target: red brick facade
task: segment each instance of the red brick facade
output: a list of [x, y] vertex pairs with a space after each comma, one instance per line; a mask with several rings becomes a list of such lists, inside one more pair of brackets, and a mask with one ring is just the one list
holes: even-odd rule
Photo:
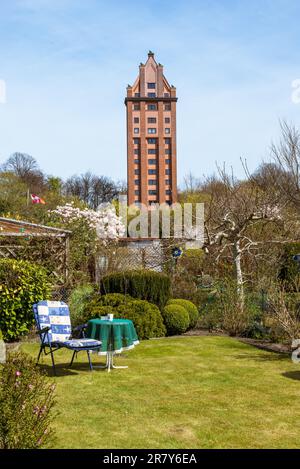
[[127, 164], [128, 204], [141, 203], [148, 205], [155, 203], [166, 203], [171, 204], [177, 201], [176, 137], [176, 88], [169, 85], [163, 73], [163, 66], [156, 63], [153, 52], [149, 52], [147, 62], [139, 66], [139, 75], [134, 84], [127, 87], [127, 94], [125, 101], [127, 112]]

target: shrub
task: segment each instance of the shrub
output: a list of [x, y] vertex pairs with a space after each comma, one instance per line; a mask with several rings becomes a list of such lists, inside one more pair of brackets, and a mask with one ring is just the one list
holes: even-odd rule
[[199, 313], [197, 308], [191, 301], [183, 299], [171, 299], [173, 300], [169, 300], [168, 305], [171, 304], [176, 304], [181, 306], [185, 308], [189, 315], [190, 323], [189, 328], [192, 328], [196, 326], [199, 317]]
[[86, 309], [90, 302], [95, 292], [95, 287], [90, 284], [87, 284], [79, 286], [73, 290], [70, 296], [69, 301], [70, 312], [72, 320], [72, 325], [75, 326], [82, 324], [85, 322], [84, 318]]
[[85, 312], [85, 322], [90, 319], [111, 313], [117, 318], [129, 319], [133, 321], [135, 328], [140, 339], [148, 339], [152, 337], [161, 337], [165, 335], [166, 331], [161, 314], [157, 306], [144, 300], [136, 300], [128, 295], [116, 294], [108, 294], [103, 296], [95, 295]]
[[278, 275], [278, 279], [283, 282], [285, 289], [293, 291], [297, 284], [299, 284], [300, 275], [298, 262], [293, 260], [293, 256], [300, 253], [300, 243], [287, 243], [284, 247], [280, 262], [280, 266]]
[[47, 378], [40, 370], [29, 356], [21, 352], [9, 354], [7, 362], [1, 366], [0, 374], [0, 449], [29, 449], [38, 448], [45, 445], [51, 434], [50, 424], [52, 419], [52, 410], [54, 403], [54, 394], [55, 386], [49, 382]]
[[101, 294], [116, 293], [120, 293], [127, 294], [135, 298], [145, 300], [155, 304], [160, 308], [163, 308], [169, 299], [171, 292], [171, 283], [169, 277], [164, 274], [152, 271], [144, 270], [134, 270], [130, 271], [125, 271], [111, 274], [104, 277], [101, 282], [100, 288]]
[[125, 295], [120, 293], [110, 293], [100, 297], [97, 295], [101, 304], [105, 306], [118, 307], [132, 301], [133, 299], [134, 298], [129, 295]]
[[177, 304], [170, 304], [165, 307], [163, 311], [163, 317], [166, 327], [168, 335], [172, 335], [181, 334], [185, 332], [188, 328], [190, 323], [189, 314], [185, 308]]
[[34, 323], [34, 318], [32, 310], [32, 305], [38, 301], [48, 299], [50, 292], [50, 287], [48, 280], [47, 271], [42, 267], [25, 261], [6, 259], [0, 259], [0, 324], [5, 340], [13, 340], [17, 339], [23, 334], [27, 333], [29, 329]]

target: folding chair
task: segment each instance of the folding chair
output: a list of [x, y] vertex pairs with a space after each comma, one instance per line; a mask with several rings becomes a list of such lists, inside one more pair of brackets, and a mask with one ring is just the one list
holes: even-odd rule
[[[51, 355], [54, 376], [56, 372], [54, 357], [54, 352], [64, 347], [69, 349], [74, 352], [69, 366], [72, 366], [74, 358], [81, 351], [86, 351], [87, 353], [90, 370], [93, 370], [90, 355], [90, 351], [101, 349], [101, 342], [97, 340], [85, 338], [84, 331], [88, 324], [81, 325], [72, 330], [68, 305], [63, 302], [57, 301], [41, 301], [33, 305], [33, 310], [37, 328], [37, 333], [39, 334], [41, 342], [39, 353], [37, 359], [37, 365], [43, 351], [45, 355]], [[77, 331], [80, 338], [72, 338], [72, 334]]]

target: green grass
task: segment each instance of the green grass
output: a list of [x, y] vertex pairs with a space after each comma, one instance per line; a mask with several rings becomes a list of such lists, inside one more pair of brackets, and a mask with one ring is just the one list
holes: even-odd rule
[[[54, 425], [56, 437], [52, 447], [61, 448], [298, 448], [300, 443], [299, 415], [300, 411], [300, 366], [293, 364], [289, 357], [259, 350], [234, 339], [221, 337], [184, 337], [145, 341], [124, 356], [117, 359], [117, 363], [130, 365], [128, 369], [108, 371], [97, 369], [92, 373], [88, 371], [85, 353], [79, 354], [79, 358], [73, 369], [67, 369], [66, 365], [72, 354], [68, 351], [60, 351], [55, 355], [59, 364], [58, 375], [55, 379], [57, 386], [57, 408], [59, 412]], [[33, 355], [37, 354], [38, 344], [23, 344], [23, 349]], [[42, 359], [50, 373], [50, 358]], [[93, 362], [103, 361], [103, 357], [93, 356]]]

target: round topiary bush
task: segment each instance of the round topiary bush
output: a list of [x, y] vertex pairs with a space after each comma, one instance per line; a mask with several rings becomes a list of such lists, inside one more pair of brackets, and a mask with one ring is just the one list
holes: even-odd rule
[[16, 340], [22, 335], [28, 332], [30, 328], [34, 323], [34, 317], [32, 309], [33, 304], [41, 300], [49, 299], [50, 293], [50, 286], [47, 272], [43, 267], [26, 261], [11, 259], [0, 259], [0, 328], [6, 341]]
[[162, 313], [164, 321], [167, 331], [168, 335], [172, 335], [181, 334], [185, 332], [188, 328], [190, 323], [189, 315], [186, 309], [178, 304], [168, 304], [164, 309]]
[[165, 336], [166, 330], [161, 313], [157, 306], [144, 300], [136, 300], [128, 295], [114, 294], [101, 295], [97, 294], [93, 298], [88, 306], [85, 310], [85, 314], [82, 318], [84, 323], [90, 319], [99, 317], [103, 315], [112, 314], [117, 318], [129, 319], [133, 321], [135, 328], [140, 339], [147, 339], [153, 337], [160, 337]]
[[166, 330], [162, 316], [157, 306], [144, 300], [132, 300], [130, 303], [121, 305], [113, 312], [114, 317], [128, 319], [132, 320], [136, 329], [139, 339], [148, 339], [154, 337], [162, 337], [166, 335]]
[[118, 293], [127, 294], [135, 298], [148, 301], [157, 305], [158, 307], [163, 308], [166, 304], [170, 297], [171, 289], [171, 285], [170, 278], [165, 274], [148, 270], [133, 270], [129, 271], [118, 272], [104, 276], [101, 281], [100, 290], [101, 294]]
[[185, 308], [189, 315], [190, 322], [189, 326], [189, 330], [190, 329], [196, 326], [199, 317], [199, 313], [197, 307], [191, 301], [183, 299], [171, 299], [167, 304], [167, 305], [174, 304], [179, 305]]

